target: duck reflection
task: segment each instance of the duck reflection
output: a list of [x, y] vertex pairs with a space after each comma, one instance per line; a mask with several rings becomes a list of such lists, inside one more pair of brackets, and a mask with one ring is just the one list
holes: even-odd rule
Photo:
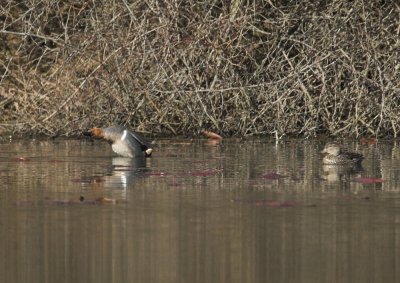
[[112, 158], [112, 163], [109, 167], [106, 176], [104, 176], [104, 186], [109, 188], [114, 187], [121, 187], [125, 189], [132, 184], [145, 173], [148, 169], [149, 164], [151, 160], [149, 158], [135, 157], [137, 158], [118, 157]]
[[335, 182], [343, 180], [350, 180], [352, 176], [356, 175], [362, 172], [363, 170], [362, 166], [360, 164], [356, 164], [354, 165], [323, 165], [322, 168], [323, 166], [324, 179], [330, 182]]

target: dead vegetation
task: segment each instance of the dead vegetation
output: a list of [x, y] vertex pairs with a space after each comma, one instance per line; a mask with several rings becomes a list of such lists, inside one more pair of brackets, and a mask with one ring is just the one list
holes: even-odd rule
[[227, 1], [158, 1], [154, 0], [90, 1], [22, 1], [10, 0], [0, 6], [0, 132], [17, 134], [76, 135], [89, 128], [117, 123], [128, 125], [137, 130], [157, 134], [196, 134], [205, 128], [227, 136], [264, 134], [309, 136], [320, 134], [351, 136], [397, 136], [400, 128], [400, 6], [394, 1], [247, 1], [243, 0]]

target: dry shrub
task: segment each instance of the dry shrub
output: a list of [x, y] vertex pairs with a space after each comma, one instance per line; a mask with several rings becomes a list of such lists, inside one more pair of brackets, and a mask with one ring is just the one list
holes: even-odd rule
[[203, 129], [209, 129], [224, 135], [284, 134], [308, 136], [318, 134], [353, 136], [367, 135], [382, 136], [387, 135], [396, 136], [400, 128], [400, 65], [399, 60], [400, 6], [394, 1], [271, 1], [267, 0], [197, 1], [148, 0], [116, 1], [24, 1], [10, 0], [0, 7], [0, 126], [4, 132], [55, 135], [75, 135], [90, 127], [117, 123], [128, 125], [138, 130], [158, 134], [196, 134]]

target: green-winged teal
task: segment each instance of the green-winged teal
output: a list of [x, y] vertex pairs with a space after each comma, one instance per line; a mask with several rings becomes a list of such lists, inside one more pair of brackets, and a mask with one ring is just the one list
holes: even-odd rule
[[361, 154], [344, 150], [336, 143], [329, 143], [328, 142], [322, 151], [325, 155], [323, 159], [323, 164], [326, 165], [343, 165], [360, 164], [364, 157]]
[[147, 157], [151, 156], [152, 150], [140, 136], [136, 133], [130, 131], [124, 127], [120, 126], [111, 126], [106, 128], [92, 128], [90, 131], [93, 136], [104, 139], [108, 141], [112, 142], [112, 148], [114, 152], [122, 156], [131, 158], [137, 156], [143, 156]]

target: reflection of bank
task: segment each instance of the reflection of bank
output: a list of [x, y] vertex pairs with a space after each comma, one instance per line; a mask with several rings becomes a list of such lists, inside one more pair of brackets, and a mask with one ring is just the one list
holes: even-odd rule
[[328, 181], [331, 182], [335, 182], [343, 180], [344, 181], [350, 181], [353, 176], [358, 174], [362, 172], [363, 170], [362, 166], [360, 165], [354, 164], [356, 165], [323, 165], [324, 178]]
[[130, 185], [131, 185], [147, 171], [151, 159], [149, 158], [138, 157], [136, 158], [116, 157], [112, 159], [112, 163], [108, 171], [106, 176], [104, 176], [104, 187], [111, 188], [121, 188], [126, 189]]

